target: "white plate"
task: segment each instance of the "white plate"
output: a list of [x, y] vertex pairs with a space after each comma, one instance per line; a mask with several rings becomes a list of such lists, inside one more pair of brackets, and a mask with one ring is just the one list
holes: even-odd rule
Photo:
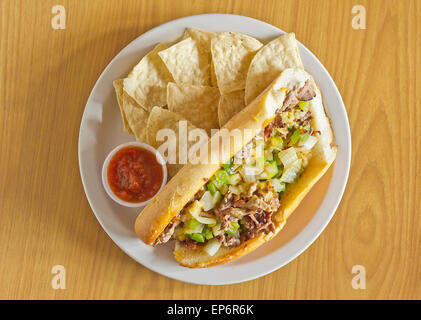
[[115, 146], [121, 143], [134, 140], [133, 136], [124, 133], [112, 83], [116, 79], [125, 76], [144, 54], [151, 50], [159, 42], [171, 41], [177, 38], [190, 26], [214, 32], [225, 31], [241, 32], [265, 41], [271, 40], [285, 32], [269, 24], [247, 17], [224, 14], [206, 14], [182, 18], [161, 25], [145, 33], [126, 46], [110, 63], [103, 72], [96, 83], [87, 102], [81, 123], [79, 138], [79, 158], [80, 172], [86, 195], [92, 209], [101, 225], [114, 242], [132, 258], [146, 267], [165, 276], [185, 282], [214, 285], [219, 284], [230, 284], [254, 279], [267, 274], [285, 265], [300, 254], [319, 236], [334, 214], [343, 194], [347, 180], [350, 166], [351, 145], [349, 124], [344, 104], [335, 84], [326, 70], [316, 57], [303, 45], [299, 44], [300, 53], [306, 70], [313, 75], [323, 94], [326, 109], [331, 120], [338, 149], [337, 158], [334, 165], [315, 187], [288, 221], [286, 226], [279, 235], [247, 256], [225, 265], [204, 269], [190, 269], [179, 266], [173, 258], [171, 244], [155, 248], [145, 245], [136, 236], [134, 230], [134, 221], [140, 210], [135, 208], [126, 208], [117, 204], [106, 194], [101, 181], [101, 170], [104, 159]]

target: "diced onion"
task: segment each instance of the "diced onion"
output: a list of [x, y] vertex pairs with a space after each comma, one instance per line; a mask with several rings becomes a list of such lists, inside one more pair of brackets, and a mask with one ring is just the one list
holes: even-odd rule
[[215, 219], [201, 216], [197, 216], [196, 219], [198, 221], [203, 224], [207, 224], [207, 225], [211, 224], [215, 224], [216, 223], [216, 219]]
[[208, 191], [206, 191], [203, 195], [200, 201], [202, 203], [203, 207], [204, 210], [207, 211], [213, 208], [213, 198], [210, 192]]
[[280, 181], [280, 179], [271, 179], [270, 181], [276, 192], [280, 192], [285, 190], [285, 184]]
[[264, 161], [262, 166], [258, 166], [257, 164], [253, 165], [245, 165], [240, 169], [240, 173], [246, 181], [248, 179], [244, 176], [249, 176], [251, 180], [251, 181], [255, 181], [255, 177], [254, 176], [258, 175], [264, 171]]
[[241, 195], [240, 194], [245, 192], [248, 188], [247, 189], [248, 184], [246, 183], [242, 183], [235, 186], [229, 186], [229, 190], [233, 193], [237, 195]]
[[219, 201], [221, 197], [220, 192], [218, 191], [213, 195], [208, 191], [206, 191], [203, 195], [200, 201], [201, 205], [202, 206], [204, 211], [208, 211], [214, 208]]
[[292, 147], [289, 148], [281, 151], [278, 154], [279, 157], [284, 166], [284, 167], [288, 167], [298, 159], [295, 149]]
[[257, 175], [257, 179], [261, 180], [265, 180], [268, 179], [268, 173], [265, 171], [261, 173], [262, 174]]
[[223, 234], [225, 232], [221, 229], [221, 225], [222, 224], [218, 223], [216, 225], [212, 227], [212, 232], [214, 236], [218, 236]]
[[242, 181], [241, 175], [238, 173], [235, 174], [230, 176], [230, 184], [232, 185], [236, 185]]
[[266, 161], [270, 161], [273, 160], [273, 152], [272, 154], [273, 149], [271, 148], [269, 148], [265, 150], [265, 159]]
[[300, 170], [301, 169], [302, 161], [301, 159], [298, 159], [295, 161], [289, 166], [285, 168], [282, 175], [280, 179], [281, 182], [292, 183], [296, 179], [297, 175], [297, 174]]
[[240, 174], [241, 174], [245, 182], [249, 183], [257, 181], [256, 180], [256, 175], [255, 171], [252, 166], [243, 166], [240, 170]]
[[[195, 218], [198, 217], [203, 207], [203, 205], [201, 201], [195, 200], [190, 207], [188, 211], [189, 211], [190, 215]], [[208, 190], [207, 192], [209, 192]]]
[[241, 193], [240, 189], [236, 186], [231, 185], [230, 184], [229, 189], [233, 194], [240, 195]]
[[216, 253], [219, 249], [221, 245], [221, 244], [218, 239], [214, 238], [214, 239], [209, 240], [205, 246], [204, 249], [207, 253], [211, 256], [215, 255]]
[[317, 138], [313, 136], [309, 136], [305, 142], [300, 142], [300, 146], [307, 150], [311, 150], [317, 142], [318, 139]]

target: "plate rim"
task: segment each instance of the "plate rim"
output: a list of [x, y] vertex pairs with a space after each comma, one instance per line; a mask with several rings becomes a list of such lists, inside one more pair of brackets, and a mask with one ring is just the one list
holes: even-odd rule
[[[295, 259], [310, 247], [316, 241], [327, 226], [335, 214], [344, 194], [348, 181], [351, 163], [352, 146], [350, 125], [348, 116], [344, 102], [335, 82], [328, 71], [317, 57], [313, 53], [298, 40], [299, 45], [303, 46], [311, 56], [319, 65], [333, 86], [334, 94], [339, 98], [340, 104], [339, 109], [345, 118], [346, 146], [348, 151], [345, 155], [346, 165], [344, 178], [336, 200], [335, 200], [328, 218], [321, 224], [318, 227], [311, 239], [308, 239], [304, 245], [282, 263], [257, 274], [233, 281], [190, 281], [186, 279], [181, 279], [171, 274], [167, 274], [159, 270], [152, 269], [141, 262], [130, 252], [116, 241], [113, 236], [105, 226], [102, 220], [94, 209], [91, 199], [87, 191], [86, 183], [83, 174], [81, 148], [83, 120], [87, 111], [87, 107], [92, 99], [94, 92], [105, 73], [110, 69], [112, 64], [117, 60], [122, 53], [124, 51], [140, 38], [145, 37], [159, 29], [164, 28], [174, 23], [195, 18], [216, 17], [231, 16], [256, 22], [267, 26], [281, 33], [286, 33], [283, 30], [271, 24], [261, 20], [246, 16], [234, 14], [218, 13], [204, 13], [195, 15], [186, 16], [165, 22], [152, 28], [141, 34], [131, 41], [118, 52], [102, 71], [91, 90], [83, 111], [79, 127], [78, 144], [78, 159], [79, 171], [85, 195], [91, 209], [102, 228], [114, 243], [125, 253], [137, 263], [154, 272], [171, 279], [187, 283], [199, 285], [229, 285], [253, 280], [267, 275], [285, 266]], [[306, 229], [314, 217], [313, 217], [296, 236], [295, 236], [288, 242], [290, 243]]]

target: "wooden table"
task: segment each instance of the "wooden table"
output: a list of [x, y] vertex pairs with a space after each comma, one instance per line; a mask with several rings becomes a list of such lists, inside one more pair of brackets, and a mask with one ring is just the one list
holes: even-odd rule
[[[5, 1], [0, 2], [0, 261], [0, 298], [61, 299], [91, 298], [144, 299], [254, 299], [421, 298], [421, 240], [420, 235], [421, 179], [421, 62], [421, 1], [336, 1], [255, 1], [166, 0], [134, 1], [67, 0], [55, 1]], [[331, 223], [310, 248], [287, 266], [265, 277], [237, 285], [211, 287], [186, 284], [163, 277], [139, 265], [116, 246], [105, 233], [92, 213], [84, 193], [79, 174], [77, 147], [80, 120], [91, 89], [104, 68], [121, 49], [138, 36], [153, 27], [179, 17], [209, 12], [232, 13], [260, 19], [287, 31], [292, 31], [321, 60], [336, 82], [347, 108], [352, 134], [352, 166], [345, 195]], [[51, 26], [52, 8], [58, 1], [67, 12], [66, 30], [54, 30]], [[352, 6], [362, 4], [366, 8], [367, 22], [365, 31], [352, 29]], [[53, 290], [51, 267], [63, 264], [66, 268], [66, 290]], [[351, 285], [353, 265], [363, 265], [366, 269], [366, 290], [354, 290]]]

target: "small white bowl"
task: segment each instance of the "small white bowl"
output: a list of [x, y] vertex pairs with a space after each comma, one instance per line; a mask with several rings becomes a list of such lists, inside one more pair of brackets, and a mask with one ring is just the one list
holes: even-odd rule
[[[167, 169], [165, 160], [162, 156], [156, 149], [149, 145], [144, 143], [136, 142], [129, 142], [117, 146], [109, 153], [104, 162], [102, 169], [102, 181], [105, 189], [107, 193], [113, 200], [121, 205], [128, 207], [141, 207], [145, 206], [161, 190], [167, 181]], [[119, 150], [129, 146], [134, 146], [142, 148], [154, 153], [158, 162], [161, 166], [163, 170], [163, 178], [162, 183], [159, 189], [154, 196], [147, 200], [143, 202], [128, 202], [121, 199], [114, 194], [109, 185], [107, 171], [109, 163], [112, 158]]]

